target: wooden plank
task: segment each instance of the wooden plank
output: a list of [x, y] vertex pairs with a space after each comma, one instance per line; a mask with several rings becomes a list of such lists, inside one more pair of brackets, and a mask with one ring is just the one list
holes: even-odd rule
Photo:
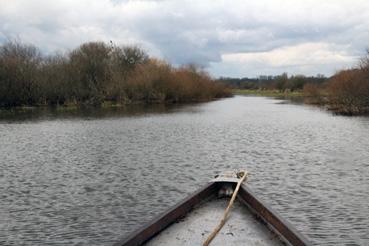
[[180, 218], [186, 215], [194, 206], [198, 204], [202, 201], [207, 199], [211, 196], [216, 194], [218, 185], [215, 183], [209, 183], [203, 187], [198, 190], [190, 196], [186, 198], [160, 215], [147, 224], [142, 227], [134, 232], [123, 239], [114, 244], [114, 246], [132, 246], [141, 245], [150, 239]]
[[253, 212], [267, 224], [274, 231], [283, 238], [290, 244], [296, 246], [300, 246], [311, 245], [311, 243], [301, 234], [288, 222], [281, 217], [274, 211], [265, 203], [260, 200], [249, 188], [244, 185], [242, 185], [238, 195], [241, 199], [240, 200], [246, 204], [251, 210]]

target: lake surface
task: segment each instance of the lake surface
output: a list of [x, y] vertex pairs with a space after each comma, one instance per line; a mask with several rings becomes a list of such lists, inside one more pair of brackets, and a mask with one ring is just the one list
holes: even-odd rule
[[31, 113], [10, 113], [0, 118], [0, 245], [110, 245], [126, 234], [177, 202], [206, 182], [220, 171], [244, 168], [251, 172], [249, 184], [255, 192], [317, 245], [369, 245], [369, 118], [337, 116], [314, 107], [288, 103], [284, 101], [259, 97], [237, 97], [206, 103], [184, 106], [173, 106], [131, 107], [124, 109], [73, 111], [62, 113], [50, 110], [37, 110]]

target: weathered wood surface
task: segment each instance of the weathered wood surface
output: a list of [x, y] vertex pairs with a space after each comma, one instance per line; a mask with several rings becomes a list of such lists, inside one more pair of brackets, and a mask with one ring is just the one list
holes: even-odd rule
[[217, 183], [209, 183], [176, 205], [157, 217], [153, 219], [153, 220], [134, 232], [126, 238], [125, 238], [114, 244], [114, 246], [126, 246], [141, 245], [148, 240], [163, 230], [168, 226], [173, 223], [180, 218], [185, 216], [194, 206], [207, 199], [212, 195], [216, 194], [217, 188]]
[[[124, 246], [141, 245], [147, 242], [163, 231], [163, 235], [167, 234], [164, 230], [173, 223], [186, 216], [191, 218], [191, 214], [187, 215], [195, 206], [200, 207], [207, 201], [212, 198], [216, 198], [219, 189], [225, 183], [219, 182], [213, 182], [206, 185], [176, 205], [171, 208], [128, 236], [114, 244], [114, 246]], [[253, 219], [252, 222], [258, 223], [262, 222], [264, 229], [259, 230], [265, 232], [264, 228], [269, 230], [265, 235], [270, 235], [271, 231], [278, 242], [271, 240], [267, 242], [277, 244], [283, 242], [289, 245], [294, 245], [299, 246], [310, 245], [312, 244], [288, 222], [281, 217], [267, 205], [258, 198], [246, 185], [242, 185], [239, 192], [238, 197], [239, 201], [243, 204], [244, 208], [258, 220]], [[151, 241], [152, 245], [158, 245], [165, 240], [160, 234], [158, 238]], [[210, 223], [206, 223], [202, 220], [197, 220], [199, 224], [198, 228], [208, 227]], [[167, 243], [171, 245], [175, 245], [177, 241], [169, 238]], [[260, 236], [259, 240], [266, 240], [265, 237]], [[172, 232], [177, 225], [173, 225], [173, 229], [169, 228]], [[205, 228], [210, 232], [214, 228]], [[257, 241], [254, 237], [250, 242], [255, 242]], [[186, 240], [182, 235], [179, 240]], [[257, 236], [260, 233], [253, 233]], [[246, 224], [251, 221], [245, 221]], [[204, 225], [200, 223], [205, 223]], [[245, 245], [241, 243], [240, 245]]]

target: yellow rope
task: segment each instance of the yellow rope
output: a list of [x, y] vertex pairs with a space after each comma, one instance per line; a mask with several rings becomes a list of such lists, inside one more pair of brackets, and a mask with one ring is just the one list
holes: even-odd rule
[[223, 215], [223, 217], [220, 222], [210, 235], [209, 235], [207, 239], [203, 244], [203, 246], [208, 246], [213, 239], [214, 239], [217, 234], [221, 229], [224, 225], [226, 221], [231, 208], [234, 202], [240, 187], [243, 182], [246, 178], [248, 174], [247, 172], [239, 172], [237, 175], [240, 179], [237, 184], [230, 201]]

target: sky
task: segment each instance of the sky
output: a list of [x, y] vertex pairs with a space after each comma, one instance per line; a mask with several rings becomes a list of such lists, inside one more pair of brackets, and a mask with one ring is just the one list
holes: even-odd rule
[[330, 76], [340, 69], [353, 67], [369, 46], [369, 0], [230, 0], [226, 1], [210, 0], [191, 1], [187, 0], [138, 0], [134, 1], [104, 0], [0, 0], [0, 44], [15, 39], [36, 45], [46, 54], [67, 51], [77, 47], [83, 42], [96, 41], [113, 42], [119, 44], [137, 44], [152, 56], [162, 58], [176, 65], [194, 63], [202, 66], [214, 77], [226, 76], [235, 77], [256, 77], [260, 75], [275, 75], [283, 73], [312, 75], [321, 74]]

